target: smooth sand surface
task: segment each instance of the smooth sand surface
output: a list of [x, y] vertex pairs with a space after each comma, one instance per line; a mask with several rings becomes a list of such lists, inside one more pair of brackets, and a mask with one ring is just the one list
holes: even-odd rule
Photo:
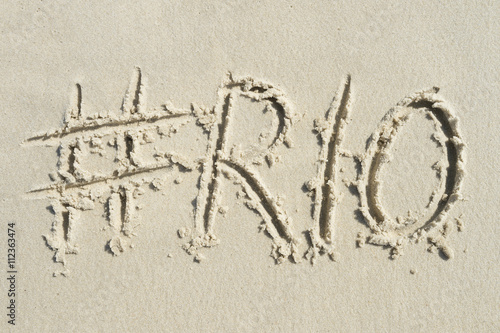
[[[499, 171], [499, 2], [491, 1], [440, 2], [364, 1], [58, 1], [10, 1], [0, 4], [1, 113], [0, 242], [2, 331], [35, 332], [492, 332], [500, 331]], [[8, 248], [15, 238], [15, 297], [9, 297]], [[15, 301], [15, 326], [8, 324], [11, 300]], [[10, 238], [7, 223], [14, 223], [15, 235]]]

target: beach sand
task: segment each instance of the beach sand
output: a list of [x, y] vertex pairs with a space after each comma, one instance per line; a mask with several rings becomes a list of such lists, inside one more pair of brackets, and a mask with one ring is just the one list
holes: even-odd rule
[[408, 5], [400, 1], [141, 1], [56, 1], [7, 2], [0, 5], [1, 99], [1, 145], [0, 211], [3, 215], [0, 240], [2, 331], [21, 332], [456, 332], [492, 332], [500, 330], [499, 167], [499, 4], [494, 1], [443, 3], [428, 1]]

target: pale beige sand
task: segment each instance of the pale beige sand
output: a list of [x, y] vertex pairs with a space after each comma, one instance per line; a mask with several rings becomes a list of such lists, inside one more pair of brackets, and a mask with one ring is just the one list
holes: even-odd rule
[[[443, 3], [427, 1], [407, 5], [400, 1], [173, 1], [59, 2], [13, 2], [0, 4], [1, 44], [1, 214], [1, 330], [25, 332], [363, 332], [492, 332], [500, 330], [499, 169], [499, 4], [495, 1]], [[7, 222], [16, 223], [16, 327], [8, 323]]]

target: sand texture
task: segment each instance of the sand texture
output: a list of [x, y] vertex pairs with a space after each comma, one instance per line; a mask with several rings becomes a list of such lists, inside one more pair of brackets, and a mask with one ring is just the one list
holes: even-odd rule
[[0, 227], [2, 332], [500, 332], [500, 253], [498, 249], [500, 208], [499, 71], [500, 3], [493, 1], [434, 2], [370, 1], [10, 1], [0, 4], [1, 128]]

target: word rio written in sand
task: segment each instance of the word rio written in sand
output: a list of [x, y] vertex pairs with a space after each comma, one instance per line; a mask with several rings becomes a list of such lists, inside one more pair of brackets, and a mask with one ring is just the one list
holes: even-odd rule
[[[216, 217], [226, 209], [221, 203], [224, 193], [222, 189], [225, 178], [241, 186], [241, 192], [247, 206], [263, 218], [262, 227], [272, 239], [271, 255], [278, 264], [286, 260], [298, 263], [304, 257], [314, 263], [319, 255], [326, 254], [335, 262], [339, 256], [335, 248], [335, 213], [341, 194], [338, 187], [339, 161], [341, 157], [353, 158], [360, 166], [355, 184], [359, 197], [359, 208], [370, 231], [370, 235], [358, 234], [358, 246], [367, 243], [391, 248], [391, 258], [397, 258], [409, 242], [429, 241], [429, 251], [440, 251], [448, 258], [453, 257], [453, 252], [446, 239], [452, 226], [447, 216], [454, 204], [461, 199], [461, 188], [464, 176], [465, 148], [455, 113], [438, 94], [438, 88], [421, 91], [404, 98], [384, 116], [378, 129], [373, 133], [364, 154], [353, 154], [341, 148], [353, 106], [350, 75], [344, 79], [324, 119], [315, 122], [314, 129], [319, 134], [321, 146], [315, 179], [305, 182], [313, 198], [312, 226], [308, 231], [307, 249], [302, 252], [292, 218], [283, 208], [282, 198], [276, 196], [259, 175], [258, 167], [266, 163], [270, 169], [280, 158], [276, 148], [281, 146], [292, 147], [291, 130], [298, 119], [291, 102], [283, 91], [275, 85], [248, 77], [238, 78], [229, 75], [219, 87], [215, 106], [209, 108], [192, 103], [189, 109], [175, 108], [171, 103], [151, 108], [147, 106], [146, 84], [140, 69], [136, 67], [119, 115], [109, 113], [83, 114], [82, 87], [77, 83], [71, 105], [65, 115], [63, 128], [33, 136], [23, 143], [57, 147], [58, 156], [57, 171], [51, 174], [52, 183], [29, 191], [52, 201], [51, 207], [54, 217], [51, 232], [43, 237], [54, 252], [54, 260], [65, 266], [61, 274], [68, 274], [66, 254], [78, 254], [77, 242], [79, 217], [83, 211], [96, 209], [97, 204], [102, 204], [112, 234], [107, 243], [107, 249], [116, 256], [131, 247], [140, 218], [141, 196], [148, 190], [161, 192], [164, 182], [163, 175], [177, 168], [185, 172], [200, 171], [193, 227], [177, 230], [179, 237], [190, 239], [182, 247], [198, 261], [203, 259], [200, 249], [220, 244], [216, 234]], [[393, 217], [388, 214], [381, 199], [381, 169], [391, 160], [391, 151], [403, 126], [414, 114], [421, 114], [432, 120], [435, 132], [433, 136], [442, 153], [442, 159], [432, 166], [439, 181], [425, 209], [417, 214]], [[273, 114], [272, 124], [260, 134], [250, 150], [241, 150], [231, 141], [236, 113], [244, 111], [242, 105], [249, 101], [262, 105], [263, 112]], [[175, 151], [169, 145], [188, 123], [194, 123], [208, 136], [205, 155], [193, 160], [182, 155], [182, 147]], [[457, 218], [458, 230], [462, 227], [461, 219]], [[101, 168], [101, 160], [108, 162]]]

